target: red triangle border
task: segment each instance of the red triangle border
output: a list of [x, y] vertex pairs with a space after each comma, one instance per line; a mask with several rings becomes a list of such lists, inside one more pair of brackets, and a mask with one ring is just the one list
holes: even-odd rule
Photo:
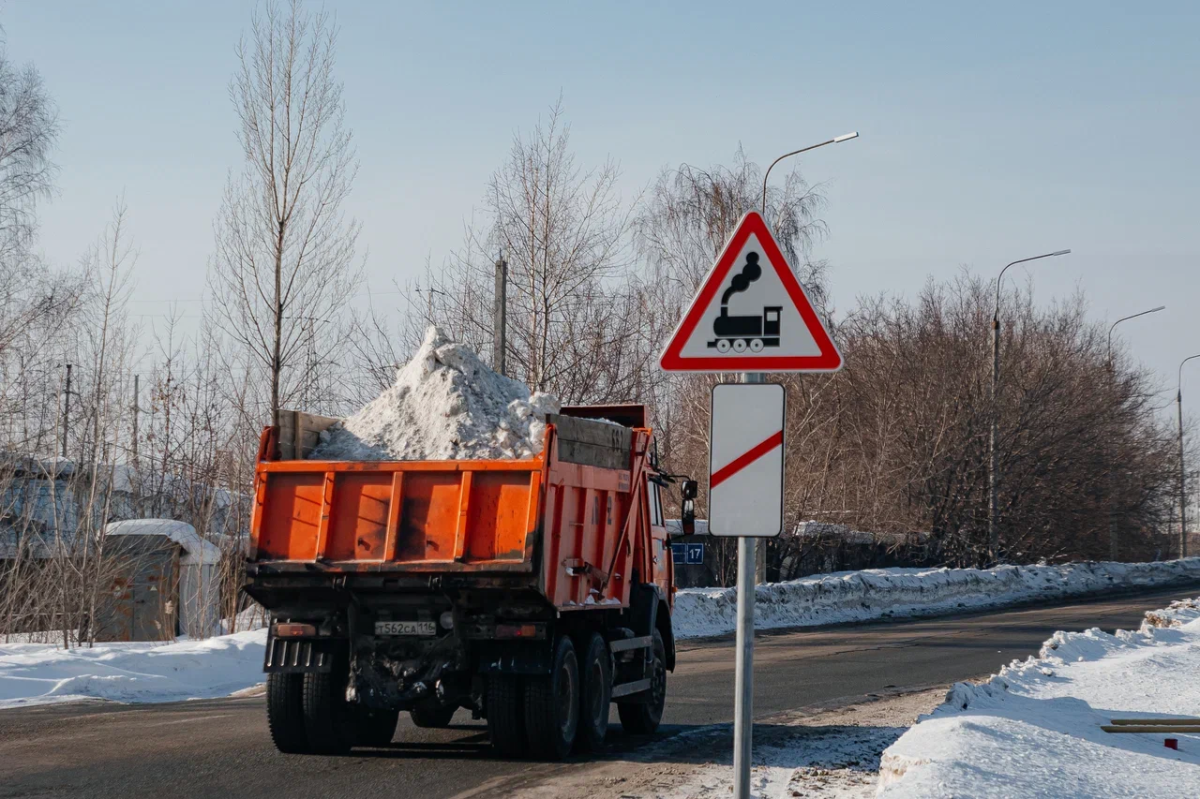
[[[701, 372], [766, 372], [837, 371], [844, 365], [842, 358], [817, 315], [760, 214], [752, 211], [744, 216], [722, 251], [660, 357], [660, 367], [666, 371]], [[680, 352], [690, 338], [751, 234], [755, 234], [767, 257], [817, 344], [820, 354], [815, 356], [790, 356], [745, 354], [714, 357], [683, 357]]]

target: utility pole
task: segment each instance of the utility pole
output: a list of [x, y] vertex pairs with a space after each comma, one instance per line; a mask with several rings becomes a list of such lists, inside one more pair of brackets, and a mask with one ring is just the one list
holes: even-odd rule
[[132, 464], [135, 470], [138, 468], [139, 411], [140, 386], [139, 381], [140, 375], [134, 374], [134, 399], [132, 409], [132, 443], [131, 450]]
[[495, 277], [493, 335], [493, 369], [497, 374], [506, 375], [506, 302], [507, 280], [507, 263], [502, 253], [495, 263]]
[[62, 452], [62, 457], [66, 458], [68, 454], [69, 411], [71, 388], [72, 364], [66, 364], [66, 370], [64, 400], [63, 421]]
[[1002, 269], [997, 279], [991, 337], [992, 353], [992, 363], [990, 389], [989, 470], [988, 481], [988, 507], [989, 559], [993, 565], [999, 561], [998, 502], [998, 483], [999, 455], [997, 446], [999, 419], [999, 408], [998, 403], [1000, 356], [1000, 332], [999, 311], [1002, 281], [1005, 273], [1009, 268], [1017, 264], [1068, 254], [1072, 251], [1067, 249], [1010, 262]]

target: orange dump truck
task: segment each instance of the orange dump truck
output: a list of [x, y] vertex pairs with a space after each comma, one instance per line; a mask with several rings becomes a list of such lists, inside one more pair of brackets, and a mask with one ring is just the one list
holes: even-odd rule
[[[402, 710], [420, 727], [446, 726], [460, 707], [486, 719], [494, 748], [507, 755], [556, 759], [601, 743], [613, 702], [626, 731], [652, 733], [662, 719], [667, 672], [674, 669], [673, 570], [659, 491], [675, 481], [656, 468], [655, 445], [641, 405], [563, 408], [562, 415], [550, 415], [543, 453], [531, 459], [359, 462], [303, 459], [331, 419], [285, 411], [280, 427], [265, 429], [259, 453], [247, 592], [272, 612], [264, 669], [268, 674], [268, 720], [273, 741], [282, 752], [328, 753], [391, 742]], [[696, 485], [685, 480], [682, 489], [689, 505]]]

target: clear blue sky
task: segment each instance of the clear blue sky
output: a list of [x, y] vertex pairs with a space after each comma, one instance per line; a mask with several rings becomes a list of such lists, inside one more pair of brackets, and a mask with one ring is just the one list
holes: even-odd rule
[[[760, 164], [787, 150], [856, 129], [861, 139], [811, 154], [802, 168], [827, 191], [830, 235], [815, 255], [831, 260], [835, 304], [846, 309], [858, 293], [915, 291], [927, 276], [946, 277], [965, 264], [991, 276], [1008, 260], [1069, 246], [1075, 254], [1012, 274], [1021, 281], [1031, 274], [1043, 302], [1084, 287], [1096, 317], [1111, 319], [1162, 303], [1169, 311], [1121, 327], [1129, 346], [1173, 386], [1178, 359], [1200, 350], [1200, 226], [1196, 222], [1200, 195], [1200, 4], [1194, 2], [828, 3], [450, 3], [330, 2], [342, 28], [338, 67], [362, 166], [349, 211], [363, 222], [371, 288], [384, 291], [415, 276], [428, 256], [436, 264], [454, 247], [491, 171], [503, 161], [515, 131], [529, 128], [562, 91], [578, 157], [586, 166], [614, 156], [623, 166], [622, 190], [632, 197], [665, 165], [727, 163], [739, 143]], [[124, 191], [140, 253], [136, 311], [162, 314], [165, 300], [199, 298], [224, 176], [240, 159], [226, 87], [235, 67], [234, 44], [250, 18], [250, 2], [86, 2], [10, 0], [0, 13], [12, 57], [35, 62], [62, 110], [60, 196], [43, 211], [42, 247], [54, 262], [72, 262], [105, 225], [114, 197]]]

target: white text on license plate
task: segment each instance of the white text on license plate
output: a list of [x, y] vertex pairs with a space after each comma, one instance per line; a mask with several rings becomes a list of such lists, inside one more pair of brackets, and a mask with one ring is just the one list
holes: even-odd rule
[[388, 621], [376, 621], [375, 626], [375, 635], [416, 636], [434, 636], [436, 632], [436, 622]]

